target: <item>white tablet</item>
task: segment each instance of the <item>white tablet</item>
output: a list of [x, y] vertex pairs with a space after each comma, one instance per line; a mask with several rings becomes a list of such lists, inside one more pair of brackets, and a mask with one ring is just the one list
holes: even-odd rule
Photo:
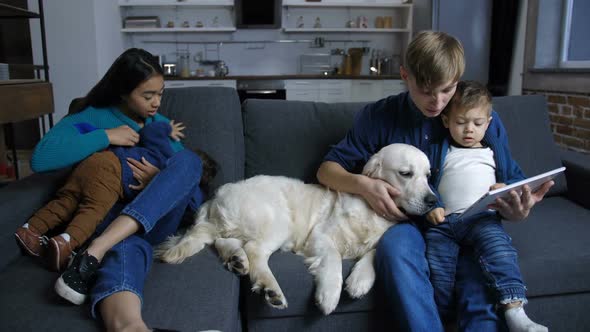
[[533, 192], [543, 184], [546, 182], [551, 180], [559, 174], [565, 171], [566, 167], [561, 167], [526, 179], [516, 182], [501, 188], [490, 191], [484, 195], [463, 212], [460, 216], [460, 218], [465, 218], [484, 211], [488, 210], [487, 206], [493, 203], [496, 198], [507, 198], [511, 190], [516, 190], [519, 195], [522, 191], [522, 186], [526, 184], [530, 187], [532, 192]]

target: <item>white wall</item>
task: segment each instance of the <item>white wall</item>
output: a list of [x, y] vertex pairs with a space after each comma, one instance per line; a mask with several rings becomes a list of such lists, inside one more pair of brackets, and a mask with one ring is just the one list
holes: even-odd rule
[[[53, 86], [55, 111], [53, 120], [57, 123], [66, 113], [71, 99], [85, 95], [104, 73], [114, 58], [113, 54], [119, 54], [123, 48], [119, 31], [120, 25], [116, 26], [113, 22], [120, 24], [119, 18], [111, 19], [114, 15], [109, 11], [116, 10], [116, 0], [105, 1], [101, 0], [86, 1], [72, 0], [53, 0], [44, 2], [44, 10], [48, 60], [50, 80]], [[34, 58], [36, 63], [42, 63], [42, 54], [39, 27], [37, 22], [31, 25]], [[29, 0], [29, 8], [34, 11], [38, 10], [37, 1]]]
[[524, 66], [524, 62], [526, 27], [527, 20], [528, 0], [524, 0], [520, 2], [519, 11], [519, 15], [517, 21], [517, 25], [515, 43], [513, 53], [513, 57], [508, 87], [508, 95], [522, 95], [522, 86]]

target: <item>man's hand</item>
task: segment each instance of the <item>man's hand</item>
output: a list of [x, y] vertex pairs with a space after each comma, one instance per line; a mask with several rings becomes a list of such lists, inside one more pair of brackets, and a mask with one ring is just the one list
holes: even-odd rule
[[171, 119], [170, 124], [172, 128], [170, 135], [171, 138], [176, 141], [181, 141], [179, 140], [185, 137], [185, 136], [182, 132], [185, 128], [185, 127], [182, 122], [176, 123], [172, 120]]
[[382, 180], [366, 177], [362, 193], [363, 198], [367, 201], [373, 210], [384, 218], [393, 221], [401, 221], [409, 218], [405, 214], [400, 211], [393, 200], [396, 197], [400, 195], [399, 190], [395, 188], [388, 183]]
[[544, 196], [554, 184], [554, 181], [547, 181], [532, 194], [529, 185], [524, 185], [520, 196], [515, 190], [510, 191], [510, 198], [507, 200], [500, 198], [496, 199], [495, 203], [487, 207], [497, 210], [505, 220], [516, 221], [525, 219], [529, 214], [532, 207], [537, 203], [542, 200]]
[[106, 129], [105, 131], [109, 140], [110, 145], [123, 146], [135, 146], [139, 141], [140, 137], [138, 133], [127, 125], [123, 125], [115, 128], [110, 129]]
[[434, 209], [427, 213], [426, 217], [427, 221], [433, 225], [438, 225], [444, 222], [445, 220], [445, 212], [443, 208], [439, 207]]
[[136, 160], [132, 158], [127, 158], [127, 163], [131, 169], [133, 173], [133, 177], [138, 181], [139, 185], [134, 185], [130, 184], [129, 188], [136, 190], [141, 190], [145, 188], [149, 183], [152, 179], [160, 170], [143, 157], [142, 156], [141, 162]]

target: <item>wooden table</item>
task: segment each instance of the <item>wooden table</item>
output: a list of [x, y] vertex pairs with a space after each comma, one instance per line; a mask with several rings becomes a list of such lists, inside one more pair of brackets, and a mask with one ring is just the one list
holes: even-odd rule
[[[52, 113], [54, 112], [53, 96], [51, 83], [42, 80], [32, 79], [24, 79], [22, 80], [8, 80], [0, 81], [0, 163], [6, 163], [6, 146], [4, 140], [4, 130], [8, 131], [13, 140], [12, 151], [16, 178], [19, 178], [18, 174], [17, 155], [14, 140], [13, 123], [28, 120], [42, 118], [46, 115], [49, 117], [49, 127], [53, 125]], [[43, 129], [45, 132], [45, 125], [43, 120]]]

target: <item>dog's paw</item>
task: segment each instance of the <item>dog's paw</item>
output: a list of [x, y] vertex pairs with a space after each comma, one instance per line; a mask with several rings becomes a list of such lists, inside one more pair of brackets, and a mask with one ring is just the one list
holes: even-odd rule
[[360, 298], [367, 294], [373, 286], [374, 282], [374, 279], [358, 277], [360, 276], [351, 274], [346, 280], [346, 290], [350, 297], [356, 299]]
[[288, 307], [288, 305], [286, 299], [282, 293], [283, 292], [273, 290], [271, 289], [265, 289], [264, 291], [264, 295], [265, 299], [269, 305], [275, 308], [280, 309], [284, 309]]
[[315, 296], [316, 305], [317, 305], [324, 315], [328, 315], [333, 312], [336, 308], [338, 304], [340, 296], [340, 292], [330, 289], [321, 290], [317, 288]]
[[268, 304], [272, 307], [279, 309], [284, 309], [288, 307], [287, 301], [281, 290], [274, 290], [270, 288], [265, 287], [262, 283], [254, 283], [252, 287], [252, 291], [258, 294], [262, 292]]
[[242, 248], [238, 248], [233, 254], [225, 264], [228, 269], [229, 270], [239, 275], [247, 275], [249, 272], [249, 261], [244, 250]]

